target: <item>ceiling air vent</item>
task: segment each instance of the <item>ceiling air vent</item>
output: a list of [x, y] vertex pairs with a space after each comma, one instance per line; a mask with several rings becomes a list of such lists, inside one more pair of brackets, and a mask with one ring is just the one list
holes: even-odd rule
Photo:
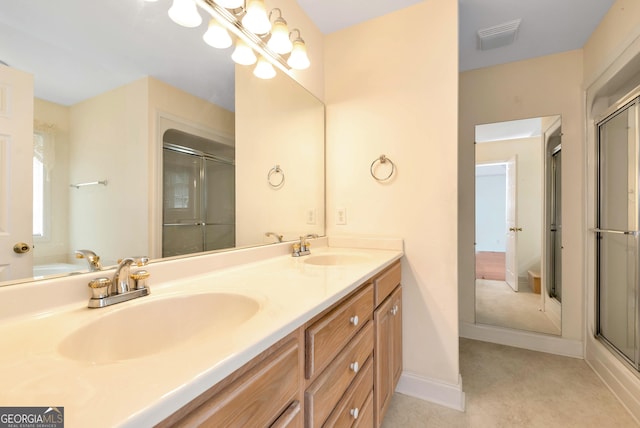
[[502, 24], [478, 30], [477, 34], [478, 36], [478, 48], [481, 50], [487, 50], [504, 46], [511, 44], [516, 40], [521, 20], [522, 19], [517, 19]]

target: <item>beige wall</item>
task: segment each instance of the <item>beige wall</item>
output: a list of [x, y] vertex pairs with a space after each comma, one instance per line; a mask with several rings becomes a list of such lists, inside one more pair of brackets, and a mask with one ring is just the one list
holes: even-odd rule
[[[248, 67], [236, 66], [236, 112], [237, 116], [236, 179], [236, 246], [252, 245], [260, 242], [273, 243], [275, 239], [264, 235], [270, 231], [284, 236], [284, 240], [293, 240], [310, 233], [324, 235], [324, 138], [324, 109], [322, 103], [286, 76], [279, 73], [276, 78], [265, 81], [254, 76]], [[271, 187], [268, 183], [268, 172], [278, 164], [284, 173], [284, 183], [279, 187]], [[279, 183], [282, 178], [279, 173], [271, 177], [273, 183]], [[309, 224], [307, 214], [311, 209], [314, 214], [313, 224]]]
[[68, 216], [69, 194], [70, 190], [69, 183], [69, 109], [70, 108], [35, 98], [34, 103], [34, 116], [35, 130], [41, 129], [52, 136], [55, 147], [54, 153], [55, 159], [51, 168], [48, 184], [50, 188], [51, 196], [49, 203], [49, 235], [43, 239], [35, 239], [34, 260], [35, 265], [51, 263], [66, 263], [74, 260], [68, 241]]
[[[325, 42], [325, 63], [327, 118], [327, 225], [329, 235], [362, 234], [396, 236], [404, 238], [406, 256], [403, 260], [404, 310], [404, 370], [421, 378], [449, 385], [458, 384], [457, 259], [457, 87], [458, 73], [457, 2], [450, 0], [430, 0], [329, 35]], [[397, 172], [390, 182], [379, 183], [370, 176], [369, 166], [380, 154], [385, 154], [396, 164]], [[347, 209], [347, 225], [336, 225], [335, 212], [338, 207]]]
[[613, 5], [583, 47], [584, 51], [584, 77], [585, 87], [589, 86], [612, 65], [615, 59], [621, 56], [640, 35], [640, 2], [636, 0], [618, 0]]
[[562, 118], [563, 143], [563, 187], [562, 202], [564, 223], [563, 228], [563, 299], [562, 336], [569, 339], [581, 340], [583, 336], [584, 268], [583, 258], [584, 204], [583, 194], [584, 156], [583, 134], [584, 114], [582, 106], [582, 50], [578, 50], [460, 73], [459, 84], [460, 107], [459, 112], [459, 251], [460, 321], [474, 324], [474, 235], [474, 127], [478, 124], [559, 114]]
[[147, 208], [148, 192], [147, 170], [148, 166], [148, 110], [147, 101], [148, 87], [146, 78], [132, 83], [74, 105], [70, 109], [70, 164], [69, 179], [71, 183], [78, 183], [108, 180], [108, 185], [89, 186], [70, 190], [70, 242], [71, 250], [83, 248], [90, 249], [100, 255], [105, 265], [114, 264], [118, 258], [146, 254], [148, 250], [148, 212]]

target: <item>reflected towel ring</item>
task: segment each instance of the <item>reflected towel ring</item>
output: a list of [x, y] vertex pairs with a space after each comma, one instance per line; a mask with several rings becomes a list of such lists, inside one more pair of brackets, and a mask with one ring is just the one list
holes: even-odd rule
[[[391, 178], [395, 171], [395, 164], [388, 158], [383, 154], [372, 162], [370, 168], [370, 172], [373, 178], [378, 181], [386, 181]], [[387, 176], [383, 177], [379, 177], [375, 174], [374, 169], [377, 163], [384, 164], [388, 162], [391, 166], [391, 170]]]
[[[278, 164], [271, 168], [268, 174], [268, 181], [269, 185], [273, 188], [279, 188], [283, 185], [285, 180], [285, 176], [283, 171]], [[280, 179], [278, 182], [277, 177], [279, 173]]]

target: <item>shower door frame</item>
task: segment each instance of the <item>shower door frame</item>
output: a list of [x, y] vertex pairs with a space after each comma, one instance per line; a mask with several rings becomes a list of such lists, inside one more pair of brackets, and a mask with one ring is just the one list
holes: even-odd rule
[[[594, 301], [595, 307], [595, 329], [594, 333], [595, 337], [623, 361], [637, 371], [640, 371], [640, 169], [636, 170], [636, 197], [635, 215], [637, 222], [638, 230], [616, 230], [612, 231], [600, 229], [601, 223], [601, 197], [602, 193], [601, 184], [601, 150], [600, 127], [634, 104], [636, 106], [635, 123], [636, 132], [635, 139], [637, 163], [640, 167], [640, 87], [638, 87], [610, 107], [600, 117], [595, 120], [595, 161], [596, 173], [595, 188], [596, 192], [595, 207], [595, 227], [593, 231], [595, 235], [595, 297]], [[600, 302], [601, 298], [600, 286], [601, 280], [601, 265], [600, 254], [601, 238], [602, 234], [621, 234], [635, 237], [636, 255], [634, 276], [635, 292], [635, 335], [634, 362], [608, 339], [601, 331], [601, 306]]]

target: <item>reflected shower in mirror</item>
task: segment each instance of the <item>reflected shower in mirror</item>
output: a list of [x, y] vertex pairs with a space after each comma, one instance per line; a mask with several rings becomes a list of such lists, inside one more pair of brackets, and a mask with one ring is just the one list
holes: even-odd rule
[[505, 122], [477, 125], [475, 130], [476, 152], [476, 227], [476, 323], [549, 334], [561, 335], [561, 204], [561, 116], [548, 116]]

